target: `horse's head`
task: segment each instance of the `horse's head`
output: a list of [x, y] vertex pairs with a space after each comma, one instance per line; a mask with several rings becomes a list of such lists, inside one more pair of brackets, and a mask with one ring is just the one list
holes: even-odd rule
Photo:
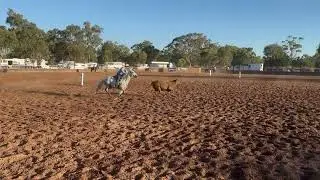
[[128, 70], [128, 74], [130, 77], [134, 77], [134, 78], [138, 77], [137, 73], [134, 71], [132, 67], [127, 69]]

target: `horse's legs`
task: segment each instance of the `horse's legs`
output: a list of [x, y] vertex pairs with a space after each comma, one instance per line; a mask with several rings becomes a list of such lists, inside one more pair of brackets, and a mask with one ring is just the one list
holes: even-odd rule
[[125, 92], [123, 90], [119, 90], [118, 97], [119, 97]]
[[105, 90], [108, 94], [110, 97], [111, 95], [109, 91], [109, 88], [107, 87], [106, 86]]
[[111, 95], [109, 91], [109, 88], [107, 88], [107, 92], [110, 97]]
[[114, 98], [114, 100], [118, 100], [123, 93], [123, 90], [119, 90], [118, 92], [118, 96]]

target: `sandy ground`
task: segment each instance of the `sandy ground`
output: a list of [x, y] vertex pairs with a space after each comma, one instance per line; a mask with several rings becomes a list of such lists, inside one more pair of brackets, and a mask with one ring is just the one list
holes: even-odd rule
[[123, 98], [115, 99], [115, 95], [111, 97], [104, 93], [94, 94], [96, 82], [103, 77], [105, 73], [85, 73], [85, 87], [79, 86], [79, 73], [46, 72], [38, 73], [9, 72], [0, 76], [0, 179], [11, 179], [15, 178], [28, 179], [151, 179], [310, 179], [320, 179], [320, 81], [300, 80], [292, 80], [255, 77], [238, 79], [229, 77], [178, 77], [180, 83], [176, 91], [157, 93], [152, 90], [150, 84], [152, 80], [174, 78], [157, 76], [140, 76], [130, 82], [128, 91]]

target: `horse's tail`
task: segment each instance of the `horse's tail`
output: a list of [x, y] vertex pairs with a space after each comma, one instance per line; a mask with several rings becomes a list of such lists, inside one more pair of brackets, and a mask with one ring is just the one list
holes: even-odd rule
[[98, 83], [96, 90], [96, 93], [101, 89], [104, 83], [104, 80], [100, 80]]

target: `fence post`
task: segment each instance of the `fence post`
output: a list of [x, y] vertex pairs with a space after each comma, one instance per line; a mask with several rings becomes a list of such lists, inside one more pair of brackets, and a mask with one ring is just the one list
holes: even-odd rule
[[239, 71], [239, 78], [241, 78], [241, 71]]
[[209, 70], [210, 76], [212, 75], [212, 70]]
[[84, 73], [82, 71], [81, 76], [81, 86], [83, 86], [84, 78]]

